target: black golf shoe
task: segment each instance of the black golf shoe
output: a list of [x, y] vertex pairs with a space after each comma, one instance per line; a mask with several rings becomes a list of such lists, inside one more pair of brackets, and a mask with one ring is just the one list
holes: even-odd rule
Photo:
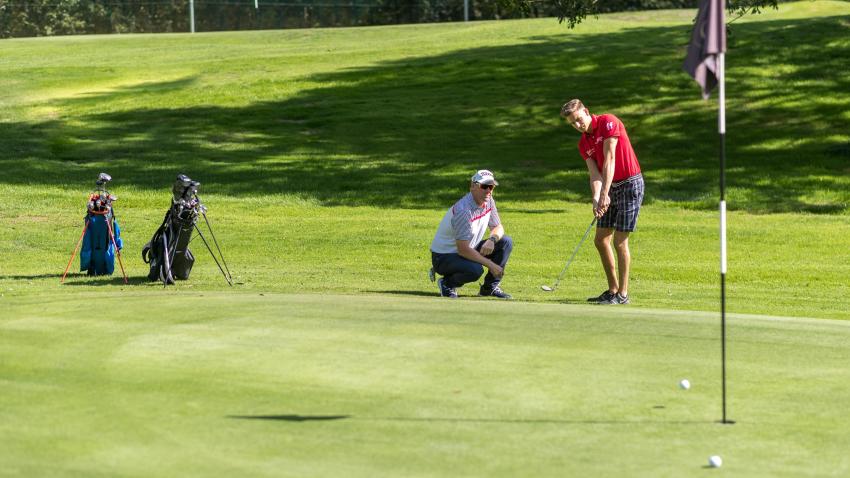
[[603, 301], [598, 302], [598, 304], [603, 305], [619, 305], [617, 304], [625, 305], [630, 303], [629, 296], [623, 296], [618, 293], [612, 295], [612, 296], [609, 300]]
[[589, 298], [588, 297], [587, 302], [600, 303], [608, 303], [618, 294], [613, 293], [606, 289], [603, 293], [598, 296]]
[[505, 293], [498, 285], [491, 288], [482, 286], [479, 291], [479, 296], [483, 296], [490, 297], [488, 296], [496, 297], [502, 299], [511, 299], [512, 295]]
[[444, 285], [444, 278], [440, 278], [435, 281], [442, 297], [453, 298], [457, 298], [458, 296], [455, 288], [448, 287]]

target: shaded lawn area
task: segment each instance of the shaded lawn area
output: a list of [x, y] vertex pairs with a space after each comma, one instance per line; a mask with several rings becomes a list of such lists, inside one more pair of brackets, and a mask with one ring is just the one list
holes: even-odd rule
[[[25, 119], [22, 114], [0, 127], [4, 184], [86, 184], [103, 169], [124, 183], [159, 190], [181, 171], [201, 179], [206, 189], [228, 194], [290, 193], [330, 204], [441, 208], [455, 196], [469, 172], [484, 166], [496, 170], [506, 199], [532, 202], [551, 199], [587, 200], [586, 171], [576, 152], [577, 133], [559, 121], [558, 110], [563, 100], [580, 96], [594, 112], [613, 112], [625, 121], [647, 178], [647, 202], [673, 202], [689, 208], [715, 209], [717, 184], [716, 101], [702, 102], [694, 83], [681, 69], [688, 26], [628, 27], [605, 33], [570, 32], [517, 38], [515, 44], [499, 46], [474, 45], [435, 55], [417, 50], [402, 59], [389, 59], [312, 74], [306, 79], [274, 77], [261, 71], [268, 59], [247, 58], [240, 62], [216, 61], [214, 51], [201, 53], [204, 65], [178, 79], [155, 81], [48, 101], [45, 107], [54, 111], [53, 118]], [[843, 66], [850, 63], [850, 16], [735, 24], [728, 59], [728, 180], [730, 208], [762, 212], [797, 211], [846, 214], [850, 203], [850, 115], [850, 74]], [[256, 101], [229, 107], [227, 103], [239, 88], [256, 95]], [[103, 39], [97, 54], [121, 56], [123, 45]], [[284, 99], [268, 100], [274, 82], [293, 83]], [[211, 90], [204, 80], [213, 70], [230, 78]], [[333, 47], [333, 31], [315, 41], [316, 48]], [[282, 52], [278, 61], [301, 61]], [[171, 40], [146, 37], [154, 45]]]

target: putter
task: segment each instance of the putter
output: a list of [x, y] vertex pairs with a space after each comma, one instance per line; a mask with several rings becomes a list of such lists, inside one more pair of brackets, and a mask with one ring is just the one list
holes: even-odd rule
[[587, 237], [590, 231], [596, 222], [597, 218], [596, 219], [595, 215], [590, 224], [586, 230], [582, 238], [576, 247], [571, 256], [567, 262], [553, 286], [543, 285], [542, 284], [541, 289], [548, 292], [552, 292], [556, 290], [559, 284], [577, 253], [579, 249]]

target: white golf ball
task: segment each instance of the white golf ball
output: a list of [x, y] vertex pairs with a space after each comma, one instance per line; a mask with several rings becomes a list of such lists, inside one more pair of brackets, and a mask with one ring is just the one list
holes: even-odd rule
[[710, 457], [709, 458], [709, 465], [714, 468], [718, 468], [722, 466], [722, 459], [720, 456], [714, 455]]
[[682, 379], [679, 383], [679, 387], [684, 390], [688, 390], [690, 388], [690, 384], [689, 380], [685, 379]]

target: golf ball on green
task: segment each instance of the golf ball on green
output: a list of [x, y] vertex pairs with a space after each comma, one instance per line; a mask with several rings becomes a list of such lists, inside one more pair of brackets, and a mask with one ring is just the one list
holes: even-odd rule
[[689, 380], [685, 379], [682, 379], [679, 383], [679, 387], [684, 390], [688, 390], [690, 388], [690, 384]]
[[709, 458], [709, 465], [714, 468], [718, 468], [722, 466], [722, 459], [720, 456], [714, 455]]

